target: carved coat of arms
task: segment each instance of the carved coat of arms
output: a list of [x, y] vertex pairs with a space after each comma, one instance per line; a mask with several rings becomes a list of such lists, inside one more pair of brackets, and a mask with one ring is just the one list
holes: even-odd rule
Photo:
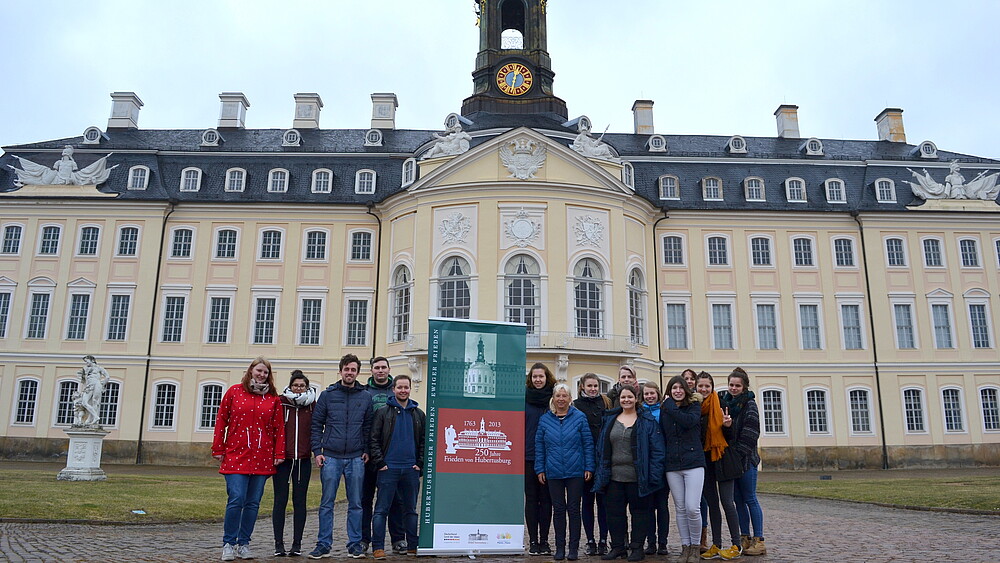
[[505, 233], [514, 245], [523, 248], [529, 245], [538, 237], [541, 232], [541, 225], [530, 219], [528, 214], [522, 207], [512, 220], [505, 222], [504, 227]]
[[546, 158], [546, 146], [528, 138], [522, 137], [500, 146], [500, 156], [504, 165], [510, 173], [510, 177], [522, 180], [532, 179], [543, 164]]
[[446, 244], [465, 243], [467, 235], [471, 229], [471, 220], [459, 212], [454, 212], [448, 217], [442, 220], [439, 229], [442, 235], [443, 242]]
[[582, 217], [578, 217], [574, 229], [577, 245], [581, 246], [588, 245], [597, 246], [602, 242], [604, 227], [600, 221], [589, 215]]

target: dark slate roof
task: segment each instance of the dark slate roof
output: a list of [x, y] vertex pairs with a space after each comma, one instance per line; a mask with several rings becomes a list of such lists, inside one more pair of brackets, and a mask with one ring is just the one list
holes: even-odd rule
[[[400, 191], [402, 161], [427, 147], [440, 130], [384, 130], [382, 147], [364, 147], [365, 129], [301, 130], [301, 147], [281, 147], [283, 129], [219, 129], [224, 141], [217, 147], [200, 147], [203, 130], [167, 130], [111, 129], [99, 145], [83, 145], [81, 136], [8, 147], [0, 158], [0, 191], [12, 191], [16, 177], [7, 165], [16, 163], [13, 154], [49, 167], [65, 144], [77, 149], [74, 156], [81, 168], [109, 152], [108, 165], [118, 165], [100, 191], [120, 193], [120, 199], [223, 202], [367, 204], [380, 201]], [[959, 160], [968, 179], [976, 175], [978, 165], [1000, 166], [1000, 161], [940, 150], [936, 161], [917, 157], [915, 145], [882, 141], [822, 139], [824, 156], [807, 156], [799, 149], [806, 140], [746, 136], [747, 154], [730, 154], [726, 149], [730, 136], [666, 135], [667, 152], [650, 153], [646, 145], [649, 135], [610, 133], [602, 138], [635, 168], [635, 192], [653, 205], [679, 209], [827, 211], [869, 210], [900, 211], [917, 202], [904, 180], [913, 180], [906, 167], [918, 169], [928, 164]], [[521, 126], [564, 134], [552, 140], [568, 146], [576, 130], [563, 126], [564, 120], [553, 114], [502, 115], [480, 112], [465, 117], [474, 123], [462, 126], [473, 135], [472, 147], [489, 141], [493, 134], [475, 133], [490, 130], [502, 131]], [[148, 190], [132, 191], [125, 189], [130, 166], [147, 165], [151, 172]], [[790, 177], [801, 177], [806, 183], [808, 203], [788, 203], [783, 182]], [[377, 187], [374, 195], [354, 194], [355, 173], [369, 168], [377, 173]], [[678, 176], [681, 200], [659, 200], [658, 178], [666, 173]], [[848, 204], [827, 204], [823, 181], [831, 178], [844, 180]], [[743, 180], [752, 175], [765, 181], [766, 202], [747, 202], [744, 197]], [[246, 190], [238, 193], [224, 192], [226, 171], [234, 166], [247, 170]], [[311, 194], [312, 172], [319, 167], [333, 171], [332, 193]], [[274, 168], [286, 168], [290, 175], [287, 193], [267, 193], [268, 172]], [[896, 182], [896, 203], [877, 203], [873, 183], [883, 176]], [[180, 192], [181, 171], [188, 166], [203, 170], [201, 189], [197, 192]], [[703, 201], [701, 180], [709, 176], [722, 178], [724, 201]], [[933, 172], [935, 178], [943, 182], [944, 172]], [[883, 161], [904, 166], [865, 162]]]

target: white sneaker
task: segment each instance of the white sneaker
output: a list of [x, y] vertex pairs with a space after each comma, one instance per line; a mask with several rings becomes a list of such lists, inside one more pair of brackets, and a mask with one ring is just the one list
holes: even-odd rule
[[221, 559], [223, 561], [231, 561], [235, 560], [236, 556], [235, 549], [233, 545], [225, 543], [223, 547]]
[[249, 545], [236, 545], [236, 555], [241, 559], [247, 560], [248, 559], [253, 559], [254, 557], [250, 550]]

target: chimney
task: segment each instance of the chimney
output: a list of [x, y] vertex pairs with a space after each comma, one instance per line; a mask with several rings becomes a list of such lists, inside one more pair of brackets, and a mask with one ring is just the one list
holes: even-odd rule
[[635, 134], [654, 134], [653, 109], [654, 100], [636, 100], [633, 105], [632, 109], [634, 116], [634, 130]]
[[292, 128], [301, 130], [306, 129], [319, 129], [319, 113], [323, 106], [323, 103], [318, 93], [294, 93], [295, 106], [295, 110]]
[[398, 100], [396, 94], [392, 93], [373, 93], [371, 96], [373, 107], [371, 125], [372, 129], [384, 129], [391, 130], [395, 129], [395, 113], [398, 106]]
[[779, 138], [800, 138], [797, 113], [798, 105], [781, 104], [774, 113], [776, 118], [777, 134]]
[[218, 128], [237, 128], [241, 129], [245, 128], [245, 123], [246, 111], [250, 104], [242, 92], [224, 92], [219, 94], [219, 98], [221, 102], [221, 108]]
[[138, 116], [140, 109], [144, 104], [134, 92], [114, 92], [110, 94], [113, 101], [111, 115], [108, 121], [108, 129], [117, 128], [138, 129]]
[[904, 127], [902, 117], [903, 110], [899, 108], [885, 108], [878, 114], [874, 120], [877, 125], [878, 140], [885, 141], [905, 143], [906, 141]]

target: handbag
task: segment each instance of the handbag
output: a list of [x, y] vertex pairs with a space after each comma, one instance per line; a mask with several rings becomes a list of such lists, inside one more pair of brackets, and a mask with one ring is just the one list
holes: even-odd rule
[[734, 480], [740, 478], [744, 472], [741, 455], [731, 447], [726, 449], [722, 456], [714, 462], [714, 470], [716, 481], [720, 482]]

